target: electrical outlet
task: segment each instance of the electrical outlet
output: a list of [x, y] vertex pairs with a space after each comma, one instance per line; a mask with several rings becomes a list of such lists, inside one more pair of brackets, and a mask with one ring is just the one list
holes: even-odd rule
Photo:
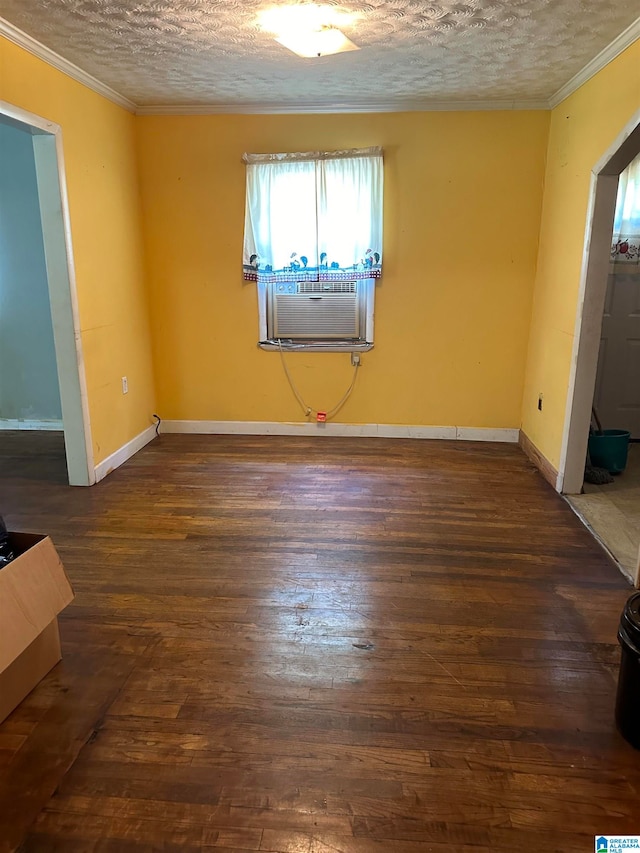
[[126, 376], [122, 376], [122, 393], [127, 395], [128, 391], [128, 380]]
[[540, 393], [538, 398], [538, 402], [537, 407], [539, 411], [543, 411], [543, 395], [544, 394]]
[[361, 360], [360, 353], [355, 352], [351, 352], [351, 362], [352, 366], [356, 367], [361, 365]]

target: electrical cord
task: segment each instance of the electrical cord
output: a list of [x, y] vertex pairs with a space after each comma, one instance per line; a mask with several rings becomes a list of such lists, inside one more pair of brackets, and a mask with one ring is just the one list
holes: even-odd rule
[[[295, 397], [307, 418], [313, 414], [318, 416], [318, 410], [312, 408], [305, 402], [298, 390], [289, 371], [285, 358], [281, 339], [277, 339], [282, 365], [287, 379]], [[337, 414], [349, 398], [355, 386], [358, 370], [360, 363], [354, 365], [354, 371], [352, 380], [346, 392], [337, 404], [330, 410], [326, 411], [326, 419], [328, 420]]]
[[284, 356], [281, 339], [278, 339], [279, 350], [282, 364], [284, 371], [290, 386], [294, 394], [306, 417], [309, 417], [313, 410], [306, 404], [297, 389], [289, 372]]
[[350, 396], [355, 386], [358, 370], [361, 364], [355, 364], [353, 376], [351, 383], [344, 395], [335, 407], [326, 413], [327, 419], [329, 419], [338, 413]]

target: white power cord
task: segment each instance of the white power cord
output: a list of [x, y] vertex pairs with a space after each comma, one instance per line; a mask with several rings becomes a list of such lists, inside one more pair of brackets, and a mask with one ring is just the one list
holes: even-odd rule
[[312, 409], [308, 407], [299, 393], [291, 376], [288, 369], [284, 356], [281, 339], [278, 339], [279, 350], [282, 363], [285, 374], [292, 390], [306, 417], [312, 414]]
[[[317, 416], [319, 411], [307, 405], [298, 390], [292, 378], [287, 366], [282, 345], [281, 339], [278, 339], [279, 350], [284, 371], [290, 386], [307, 419], [312, 414]], [[347, 390], [338, 403], [330, 410], [326, 412], [326, 420], [328, 420], [337, 414], [349, 398], [355, 386], [359, 366], [361, 366], [359, 360], [354, 366], [354, 371], [352, 380]]]

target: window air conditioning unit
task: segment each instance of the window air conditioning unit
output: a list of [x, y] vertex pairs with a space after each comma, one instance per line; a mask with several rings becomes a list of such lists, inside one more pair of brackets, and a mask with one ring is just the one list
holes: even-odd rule
[[267, 309], [268, 337], [273, 340], [284, 339], [296, 341], [366, 341], [366, 289], [364, 281], [340, 281], [336, 282], [292, 282], [269, 284], [267, 294]]

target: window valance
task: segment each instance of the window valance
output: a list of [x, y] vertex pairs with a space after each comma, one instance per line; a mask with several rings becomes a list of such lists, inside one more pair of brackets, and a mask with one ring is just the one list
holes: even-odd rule
[[247, 167], [243, 274], [245, 279], [267, 283], [283, 281], [337, 281], [378, 278], [382, 270], [383, 156], [381, 147], [345, 151], [274, 154], [245, 154], [243, 159]]

